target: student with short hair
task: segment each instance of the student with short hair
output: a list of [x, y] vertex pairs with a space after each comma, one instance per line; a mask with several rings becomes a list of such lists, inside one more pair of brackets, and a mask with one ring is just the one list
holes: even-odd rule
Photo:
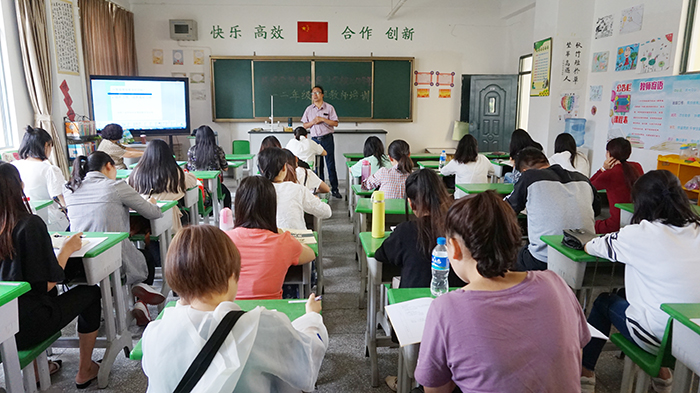
[[[86, 157], [81, 155], [75, 159], [72, 177], [66, 186], [65, 197], [67, 203], [68, 213], [71, 222], [70, 229], [75, 232], [130, 232], [129, 209], [133, 209], [146, 219], [162, 218], [162, 213], [152, 197], [148, 202], [136, 191], [122, 180], [116, 180], [117, 171], [113, 160], [106, 152], [96, 151]], [[129, 239], [124, 239], [121, 243], [121, 253], [123, 274], [127, 277], [125, 284], [132, 285], [132, 294], [139, 299], [132, 312], [139, 325], [143, 326], [150, 321], [150, 315], [145, 304], [161, 304], [165, 299], [163, 295], [151, 287], [154, 279], [155, 265], [141, 253]]]
[[610, 217], [603, 220], [597, 220], [595, 224], [596, 233], [609, 233], [614, 232], [620, 229], [620, 209], [614, 204], [631, 202], [631, 191], [635, 182], [643, 173], [643, 169], [639, 163], [627, 161], [631, 154], [631, 144], [627, 139], [619, 137], [609, 140], [606, 146], [606, 159], [601, 167], [591, 178], [591, 183], [598, 189], [605, 189], [609, 204]]
[[527, 223], [529, 243], [519, 251], [516, 266], [517, 271], [547, 270], [547, 245], [539, 238], [544, 235], [561, 235], [564, 229], [585, 229], [593, 234], [595, 217], [600, 211], [600, 201], [596, 190], [585, 176], [580, 173], [567, 171], [558, 165], [551, 165], [542, 151], [531, 146], [520, 151], [516, 158], [515, 165], [521, 174], [520, 179], [515, 185], [513, 193], [507, 196], [506, 200], [512, 207], [516, 214], [527, 208]]
[[258, 154], [264, 150], [270, 147], [273, 147], [282, 148], [280, 141], [279, 141], [275, 136], [272, 135], [265, 137], [261, 143], [261, 145]]
[[21, 159], [12, 162], [19, 172], [23, 182], [25, 195], [32, 200], [42, 201], [43, 200], [54, 201], [48, 208], [48, 229], [52, 231], [65, 231], [68, 227], [69, 223], [65, 213], [65, 201], [63, 197], [63, 189], [66, 181], [60, 168], [52, 164], [49, 160], [54, 143], [48, 132], [40, 128], [27, 127], [19, 149], [19, 155]]
[[243, 179], [236, 192], [234, 229], [226, 232], [238, 249], [241, 259], [241, 269], [237, 299], [281, 299], [283, 283], [288, 270], [292, 266], [308, 263], [315, 259], [315, 252], [308, 246], [302, 244], [289, 233], [279, 231], [276, 222], [277, 204], [275, 188], [269, 180], [260, 176], [251, 176]]
[[[455, 175], [455, 184], [488, 183], [488, 175], [494, 172], [493, 165], [487, 157], [478, 153], [478, 143], [475, 137], [468, 134], [461, 138], [459, 142], [453, 159], [442, 168], [440, 169], [440, 173], [445, 176]], [[464, 191], [457, 189], [455, 192], [455, 199], [461, 198], [467, 195]]]
[[[234, 301], [241, 280], [241, 261], [237, 248], [222, 230], [208, 225], [187, 226], [175, 236], [168, 252], [165, 274], [168, 283], [181, 297], [176, 306], [164, 309], [162, 318], [151, 323], [144, 332], [142, 341], [143, 351], [142, 367], [148, 379], [148, 393], [172, 393], [188, 368], [221, 321], [229, 312], [242, 310]], [[324, 355], [328, 347], [329, 337], [321, 315], [321, 304], [312, 293], [306, 305], [306, 314], [291, 322], [283, 313], [259, 307], [244, 313], [236, 323], [193, 391], [214, 393], [245, 392], [274, 392], [313, 391]]]
[[120, 142], [123, 136], [123, 128], [118, 124], [112, 123], [105, 126], [100, 132], [100, 136], [102, 139], [96, 151], [103, 151], [110, 155], [115, 163], [116, 169], [127, 169], [127, 168], [123, 161], [123, 158], [132, 158], [141, 157], [143, 153], [142, 151], [124, 146]]
[[580, 152], [578, 152], [575, 140], [571, 134], [567, 133], [561, 133], [556, 137], [554, 147], [555, 154], [550, 157], [549, 161], [552, 166], [556, 164], [569, 171], [577, 171], [589, 178], [590, 174], [590, 165], [588, 159]]
[[384, 192], [386, 199], [403, 199], [405, 196], [405, 184], [406, 180], [413, 170], [413, 163], [410, 157], [410, 146], [403, 140], [398, 139], [393, 141], [388, 148], [389, 157], [392, 167], [390, 168], [381, 168], [363, 182], [362, 188], [366, 190], [376, 189]]
[[365, 141], [363, 148], [363, 154], [364, 158], [354, 164], [351, 168], [352, 177], [361, 177], [362, 173], [362, 163], [365, 159], [369, 162], [371, 169], [371, 174], [376, 173], [381, 167], [390, 168], [393, 166], [384, 152], [384, 146], [380, 138], [373, 136], [369, 136]]
[[258, 156], [258, 164], [261, 175], [274, 183], [277, 199], [277, 218], [277, 227], [284, 229], [306, 229], [304, 218], [304, 212], [322, 218], [330, 218], [332, 214], [330, 206], [313, 195], [310, 190], [295, 182], [285, 180], [288, 171], [287, 158], [283, 150], [272, 146], [260, 152]]
[[[634, 204], [634, 211], [631, 223], [618, 231], [592, 240], [585, 245], [585, 251], [589, 254], [625, 264], [625, 295], [604, 292], [595, 301], [587, 322], [608, 336], [612, 324], [625, 337], [649, 353], [657, 354], [669, 317], [659, 306], [664, 303], [700, 303], [700, 265], [697, 260], [700, 253], [700, 217], [692, 208], [678, 178], [667, 170], [654, 170], [640, 176], [632, 188], [632, 200]], [[583, 369], [581, 381], [582, 391], [593, 392], [595, 387], [595, 365], [606, 341], [594, 338], [583, 350]], [[652, 386], [655, 392], [671, 392], [671, 373], [663, 367], [658, 378], [652, 378]]]
[[322, 146], [314, 141], [307, 138], [308, 132], [304, 127], [297, 127], [294, 131], [294, 138], [287, 143], [286, 148], [302, 160], [309, 164], [314, 164], [315, 158], [317, 155], [326, 156], [327, 153]]
[[531, 272], [515, 272], [512, 267], [521, 242], [520, 229], [512, 209], [492, 190], [455, 201], [448, 212], [445, 225], [448, 255], [451, 269], [468, 284], [462, 288], [439, 296], [431, 304], [426, 318], [415, 375], [416, 381], [423, 385], [426, 393], [452, 392], [456, 385], [464, 392], [579, 392], [580, 357], [581, 349], [590, 339], [590, 333], [581, 308], [574, 294], [562, 279], [553, 271]]
[[[157, 200], [171, 201], [180, 201], [185, 195], [186, 191], [197, 186], [197, 178], [189, 172], [185, 173], [179, 166], [173, 156], [169, 145], [161, 139], [155, 139], [149, 142], [143, 156], [128, 178], [128, 184], [134, 188], [141, 196], [147, 199], [151, 197]], [[179, 209], [173, 209], [173, 229], [176, 233], [182, 226], [181, 220], [182, 214]]]
[[[516, 129], [511, 135], [509, 150], [510, 160], [514, 163], [519, 152], [525, 148], [530, 147], [534, 147], [541, 151], [544, 149], [541, 144], [533, 140], [529, 133], [522, 129]], [[511, 183], [515, 184], [519, 179], [521, 173], [515, 166], [512, 172], [504, 175], [504, 183]]]

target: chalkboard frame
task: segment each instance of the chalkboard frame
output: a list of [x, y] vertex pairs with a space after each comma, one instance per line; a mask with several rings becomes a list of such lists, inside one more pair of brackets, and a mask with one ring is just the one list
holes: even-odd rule
[[[413, 122], [413, 76], [415, 68], [415, 57], [347, 57], [325, 56], [210, 56], [210, 63], [212, 110], [212, 118], [214, 122], [261, 122], [269, 119], [269, 117], [229, 118], [217, 117], [216, 108], [216, 100], [214, 64], [218, 60], [250, 60], [253, 71], [252, 76], [252, 88], [251, 95], [253, 108], [255, 108], [254, 98], [255, 96], [254, 61], [309, 61], [311, 68], [311, 88], [315, 83], [315, 66], [317, 61], [322, 62], [330, 61], [343, 62], [372, 62], [371, 101], [371, 109], [372, 117], [347, 117], [339, 116], [339, 122]], [[408, 106], [408, 118], [374, 118], [375, 94], [374, 90], [375, 82], [375, 61], [405, 61], [410, 62], [410, 73], [407, 77], [406, 83], [410, 90]], [[288, 117], [274, 117], [275, 121], [286, 123]], [[292, 117], [293, 121], [300, 122], [302, 112], [297, 116]]]

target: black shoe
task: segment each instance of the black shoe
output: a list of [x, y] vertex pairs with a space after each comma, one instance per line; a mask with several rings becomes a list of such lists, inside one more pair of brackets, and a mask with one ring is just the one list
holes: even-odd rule
[[340, 199], [344, 198], [343, 197], [339, 192], [340, 191], [336, 191], [332, 192], [333, 197]]

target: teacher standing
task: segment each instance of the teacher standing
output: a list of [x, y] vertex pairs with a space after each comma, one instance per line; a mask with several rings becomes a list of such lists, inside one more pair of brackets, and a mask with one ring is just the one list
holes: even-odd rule
[[[339, 192], [337, 174], [335, 166], [334, 143], [333, 133], [334, 127], [338, 126], [338, 118], [334, 107], [323, 100], [324, 92], [322, 86], [314, 86], [311, 91], [312, 103], [305, 111], [301, 119], [303, 123], [304, 128], [309, 129], [313, 140], [318, 143], [326, 150], [327, 154], [325, 159], [331, 185], [332, 195], [337, 198], [343, 198]], [[322, 164], [318, 169], [318, 173], [321, 179], [325, 181], [323, 168]]]

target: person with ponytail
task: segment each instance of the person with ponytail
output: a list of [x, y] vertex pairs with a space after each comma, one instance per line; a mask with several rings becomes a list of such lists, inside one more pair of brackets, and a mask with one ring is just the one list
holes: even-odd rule
[[577, 151], [576, 143], [572, 135], [568, 133], [560, 133], [555, 140], [554, 148], [555, 154], [550, 157], [549, 161], [552, 166], [556, 164], [569, 171], [577, 171], [589, 178], [590, 174], [590, 165], [588, 159], [581, 153]]
[[65, 213], [65, 201], [63, 197], [63, 189], [66, 182], [61, 169], [51, 163], [49, 159], [54, 143], [50, 135], [44, 129], [27, 126], [19, 150], [20, 160], [11, 162], [18, 170], [23, 181], [25, 195], [32, 200], [41, 201], [55, 201], [48, 208], [48, 229], [52, 231], [65, 231], [68, 227], [69, 223]]
[[[466, 134], [459, 142], [453, 159], [439, 171], [444, 176], [455, 175], [455, 184], [488, 183], [488, 175], [494, 172], [493, 166], [487, 157], [478, 153], [478, 142], [474, 136]], [[455, 192], [455, 198], [462, 198], [468, 194], [458, 188]]]
[[[15, 336], [18, 350], [26, 350], [40, 343], [62, 329], [77, 317], [78, 321], [77, 327], [80, 351], [79, 366], [75, 381], [78, 388], [86, 388], [97, 376], [100, 366], [91, 360], [101, 318], [101, 292], [98, 286], [77, 285], [59, 295], [55, 285], [66, 279], [64, 271], [70, 255], [81, 248], [81, 233], [75, 234], [66, 239], [56, 254], [46, 225], [40, 217], [31, 214], [31, 210], [24, 197], [22, 180], [18, 171], [13, 165], [0, 161], [0, 218], [0, 281], [24, 281], [30, 283], [31, 290], [18, 298], [19, 331]], [[49, 367], [52, 374], [60, 369], [59, 362], [50, 362]]]
[[384, 192], [386, 199], [403, 199], [405, 196], [406, 180], [413, 170], [413, 163], [410, 157], [410, 146], [403, 140], [398, 139], [393, 141], [388, 148], [389, 157], [392, 167], [390, 168], [381, 168], [363, 182], [362, 188], [366, 190], [377, 189]]
[[[663, 338], [669, 316], [659, 308], [662, 303], [700, 303], [700, 266], [698, 258], [700, 254], [700, 218], [691, 206], [688, 197], [676, 176], [667, 170], [653, 170], [639, 177], [632, 187], [633, 216], [630, 224], [615, 232], [593, 239], [585, 245], [585, 251], [589, 254], [625, 264], [625, 294], [603, 293], [595, 301], [587, 322], [608, 336], [612, 324], [627, 338], [651, 354], [656, 354]], [[595, 383], [595, 365], [605, 343], [602, 339], [594, 339], [583, 349], [583, 369], [581, 383], [584, 392], [593, 392]], [[651, 380], [655, 392], [670, 391], [671, 375], [668, 369], [662, 368], [658, 377]]]
[[354, 164], [351, 168], [352, 177], [361, 177], [362, 173], [362, 161], [367, 160], [370, 164], [372, 174], [376, 173], [381, 167], [390, 168], [392, 166], [388, 158], [384, 152], [384, 145], [379, 137], [373, 136], [369, 136], [364, 143], [363, 152], [364, 158]]
[[309, 164], [314, 164], [316, 155], [326, 156], [327, 153], [322, 146], [314, 141], [307, 138], [308, 132], [304, 127], [297, 127], [294, 131], [294, 138], [287, 143], [286, 148], [302, 160]]
[[110, 155], [115, 163], [116, 169], [127, 169], [127, 168], [123, 161], [124, 158], [137, 158], [143, 156], [143, 151], [127, 147], [121, 144], [120, 141], [123, 136], [123, 128], [118, 124], [113, 123], [105, 126], [100, 132], [100, 136], [102, 139], [97, 149], [99, 151], [103, 151]]
[[[130, 232], [129, 209], [133, 209], [140, 215], [148, 220], [162, 217], [161, 211], [152, 197], [147, 201], [135, 190], [122, 180], [116, 180], [117, 171], [113, 160], [106, 152], [96, 151], [87, 157], [81, 156], [75, 159], [72, 177], [66, 187], [65, 197], [67, 205], [71, 231], [108, 232]], [[144, 303], [157, 305], [165, 300], [164, 296], [152, 288], [155, 270], [155, 266], [152, 260], [139, 251], [129, 239], [121, 241], [122, 266], [127, 285], [132, 285], [132, 294], [139, 299], [132, 311], [139, 325], [146, 325], [151, 319], [147, 308]]]
[[288, 172], [284, 180], [294, 182], [299, 184], [310, 190], [315, 195], [322, 193], [327, 193], [331, 192], [330, 187], [324, 182], [310, 169], [305, 161], [299, 162], [299, 157], [295, 156], [289, 149], [282, 149], [287, 160], [287, 166]]
[[[190, 171], [226, 171], [228, 168], [228, 163], [225, 157], [225, 153], [216, 143], [216, 137], [213, 130], [208, 125], [202, 125], [196, 131], [195, 145], [189, 148], [187, 154], [188, 158], [187, 169]], [[231, 194], [228, 188], [224, 185], [222, 172], [219, 175], [220, 184], [224, 198], [223, 203], [225, 207], [231, 208]], [[218, 190], [208, 190], [215, 196]]]
[[620, 137], [609, 140], [606, 146], [606, 159], [601, 168], [590, 179], [592, 184], [598, 189], [606, 189], [609, 205], [610, 217], [603, 220], [597, 220], [595, 224], [596, 234], [609, 233], [614, 232], [620, 229], [620, 210], [614, 204], [631, 202], [631, 190], [635, 182], [643, 173], [643, 169], [639, 163], [627, 161], [631, 154], [631, 144], [627, 139]]

